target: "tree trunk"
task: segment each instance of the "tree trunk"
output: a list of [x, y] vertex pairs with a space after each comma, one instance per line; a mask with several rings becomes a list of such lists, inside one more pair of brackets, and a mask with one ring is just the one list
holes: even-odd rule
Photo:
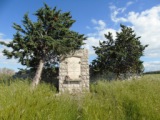
[[42, 72], [44, 64], [44, 60], [40, 60], [38, 67], [36, 71], [36, 73], [33, 79], [33, 80], [32, 84], [33, 88], [39, 84]]
[[119, 74], [120, 76], [119, 71], [116, 75], [116, 80], [120, 79], [119, 78]]

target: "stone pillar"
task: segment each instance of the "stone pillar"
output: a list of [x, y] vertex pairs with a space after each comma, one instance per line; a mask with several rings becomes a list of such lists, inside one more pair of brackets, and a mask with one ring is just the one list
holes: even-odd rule
[[60, 60], [59, 77], [59, 91], [60, 93], [65, 92], [73, 93], [89, 91], [89, 72], [88, 55], [88, 50], [84, 49], [80, 49], [80, 50], [75, 51], [75, 53], [68, 54], [68, 55], [64, 57], [63, 55]]

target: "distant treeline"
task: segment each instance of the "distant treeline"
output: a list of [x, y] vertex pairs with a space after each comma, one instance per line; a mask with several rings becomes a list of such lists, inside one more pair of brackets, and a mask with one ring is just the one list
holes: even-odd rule
[[143, 74], [160, 74], [160, 71], [148, 71], [150, 72], [146, 72]]

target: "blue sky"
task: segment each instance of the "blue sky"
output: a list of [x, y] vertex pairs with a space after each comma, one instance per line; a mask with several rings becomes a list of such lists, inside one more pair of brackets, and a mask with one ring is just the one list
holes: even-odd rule
[[[12, 40], [13, 35], [16, 31], [12, 28], [13, 22], [20, 24], [24, 14], [27, 12], [29, 13], [29, 16], [34, 22], [36, 19], [33, 14], [38, 9], [43, 6], [43, 3], [47, 3], [51, 7], [57, 6], [57, 8], [62, 10], [62, 12], [66, 12], [70, 11], [73, 18], [77, 22], [70, 28], [80, 33], [84, 34], [89, 38], [86, 42], [85, 48], [89, 49], [89, 57], [90, 57], [89, 61], [96, 57], [95, 56], [92, 46], [98, 46], [99, 40], [105, 40], [103, 35], [109, 32], [112, 32], [114, 36], [116, 31], [120, 31], [119, 27], [120, 23], [131, 27], [136, 31], [137, 36], [141, 36], [141, 40], [142, 44], [149, 44], [149, 47], [145, 51], [145, 56], [141, 58], [144, 61], [145, 71], [160, 70], [160, 39], [159, 41], [160, 35], [160, 0], [0, 0], [0, 41], [8, 42]], [[2, 51], [4, 47], [0, 45], [0, 68], [5, 67], [13, 69], [16, 71], [23, 67], [14, 59], [8, 60], [4, 55], [3, 57]]]

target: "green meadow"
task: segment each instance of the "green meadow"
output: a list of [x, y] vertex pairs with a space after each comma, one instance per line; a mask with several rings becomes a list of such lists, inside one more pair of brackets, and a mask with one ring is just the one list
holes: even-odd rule
[[160, 120], [160, 74], [154, 74], [152, 75], [144, 75], [139, 79], [127, 80], [115, 81], [99, 80], [98, 82], [90, 84], [90, 92], [88, 93], [74, 95], [70, 95], [66, 93], [59, 95], [58, 94], [55, 87], [50, 84], [44, 83], [39, 84], [36, 89], [32, 89], [30, 84], [30, 80], [26, 80], [14, 79], [12, 77], [5, 75], [0, 75], [0, 120]]

